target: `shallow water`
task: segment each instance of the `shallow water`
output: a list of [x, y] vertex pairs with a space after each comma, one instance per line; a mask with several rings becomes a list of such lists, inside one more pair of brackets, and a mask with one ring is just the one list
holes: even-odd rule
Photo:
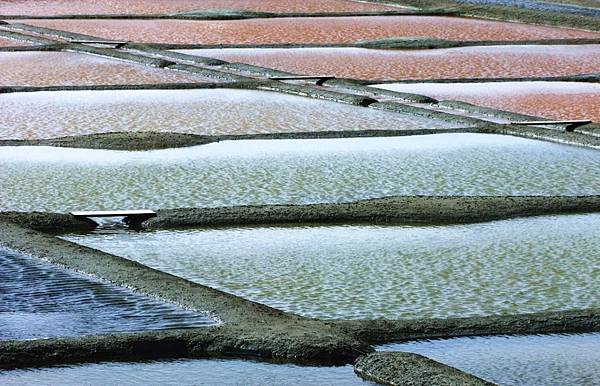
[[330, 43], [349, 43], [361, 40], [407, 37], [429, 37], [453, 40], [523, 40], [565, 38], [597, 38], [600, 34], [563, 28], [537, 26], [515, 23], [451, 17], [425, 16], [374, 16], [372, 17], [327, 17], [231, 20], [221, 21], [161, 20], [72, 20], [68, 19], [48, 20], [22, 20], [23, 23], [112, 39], [149, 43], [210, 44], [219, 44]]
[[28, 46], [33, 44], [26, 41], [12, 39], [6, 38], [0, 36], [0, 47], [21, 46]]
[[138, 294], [124, 288], [104, 283], [96, 279], [69, 271], [52, 264], [16, 253], [0, 249], [0, 340], [25, 339], [34, 339], [64, 336], [75, 336], [119, 332], [128, 332], [209, 326], [217, 324], [214, 320], [205, 315], [186, 310], [170, 304]]
[[390, 318], [458, 317], [476, 315], [508, 314], [600, 306], [600, 292], [595, 284], [600, 276], [598, 262], [600, 214], [528, 218], [455, 226], [384, 226], [259, 227], [162, 231], [139, 233], [118, 232], [67, 236], [68, 240], [129, 258], [146, 265], [280, 309], [313, 317], [330, 318]]
[[566, 334], [486, 337], [469, 337], [444, 340], [421, 341], [398, 344], [383, 345], [376, 348], [383, 351], [401, 351], [418, 353], [473, 374], [500, 385], [540, 386], [569, 385], [597, 385], [600, 378], [600, 334]]
[[[564, 4], [559, 4], [555, 1], [551, 2], [545, 1], [521, 0], [457, 0], [458, 3], [477, 4], [486, 4], [493, 5], [514, 7], [539, 11], [548, 12], [552, 12], [564, 14], [568, 14], [581, 16], [600, 17], [600, 9]], [[595, 4], [596, 7], [600, 6], [600, 1]]]
[[120, 61], [102, 58], [97, 56], [67, 52], [0, 52], [0, 86], [35, 86], [68, 85], [128, 84], [167, 83], [198, 82], [206, 81], [203, 78], [183, 73]]
[[341, 77], [375, 80], [468, 78], [562, 76], [600, 72], [600, 45], [583, 45], [579, 46], [503, 46], [473, 47], [427, 50], [382, 50], [355, 48], [305, 48], [283, 49], [219, 49], [179, 50], [184, 53], [215, 58], [233, 62], [241, 62], [300, 74], [326, 74]]
[[0, 156], [0, 210], [36, 211], [109, 210], [122, 209], [196, 207], [254, 204], [340, 202], [393, 195], [576, 195], [597, 194], [600, 186], [600, 151], [513, 137], [483, 134], [438, 134], [434, 135], [403, 137], [302, 140], [273, 140], [227, 141], [194, 147], [140, 152], [132, 152], [42, 147], [3, 147]]
[[539, 116], [554, 119], [590, 119], [596, 122], [600, 122], [600, 84], [590, 83], [564, 82], [504, 82], [500, 83], [438, 83], [404, 84], [398, 83], [375, 85], [373, 87], [396, 91], [422, 94], [441, 100], [458, 100], [489, 107], [525, 114]]
[[0, 373], [0, 383], [5, 386], [28, 385], [49, 385], [78, 386], [83, 384], [87, 386], [112, 384], [125, 385], [230, 385], [303, 385], [307, 384], [320, 385], [373, 385], [373, 383], [364, 381], [354, 374], [352, 365], [333, 367], [300, 366], [288, 364], [274, 364], [240, 360], [209, 359], [205, 360], [186, 360], [134, 363], [105, 363], [35, 369], [6, 371]]
[[248, 10], [268, 12], [336, 12], [398, 10], [398, 7], [387, 6], [379, 4], [369, 4], [352, 1], [336, 0], [304, 0], [300, 2], [296, 0], [178, 0], [160, 1], [138, 0], [107, 0], [100, 2], [92, 0], [78, 0], [75, 5], [72, 0], [53, 0], [38, 2], [33, 7], [30, 0], [0, 0], [0, 15], [55, 15], [78, 14], [135, 14], [174, 13], [206, 10], [229, 9]]
[[158, 131], [210, 135], [322, 131], [435, 128], [457, 127], [442, 121], [318, 100], [296, 96], [248, 90], [195, 90], [77, 91], [22, 93], [5, 94], [0, 99], [0, 139], [33, 139], [120, 131], [127, 132]]

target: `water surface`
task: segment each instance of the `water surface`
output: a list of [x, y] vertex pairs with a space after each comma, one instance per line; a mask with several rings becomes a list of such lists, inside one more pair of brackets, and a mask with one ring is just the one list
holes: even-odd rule
[[31, 43], [26, 41], [7, 38], [0, 36], [0, 47], [21, 46], [28, 46], [33, 44]]
[[426, 16], [371, 16], [367, 17], [323, 17], [196, 21], [192, 20], [82, 20], [71, 19], [39, 20], [30, 19], [21, 21], [27, 24], [85, 34], [110, 39], [149, 43], [198, 44], [242, 44], [311, 43], [315, 44], [328, 43], [350, 43], [361, 40], [372, 40], [388, 38], [417, 37], [428, 37], [455, 40], [524, 40], [570, 38], [598, 38], [600, 33], [563, 28], [538, 26], [517, 23], [452, 17]]
[[76, 336], [109, 333], [200, 327], [215, 325], [215, 320], [203, 314], [197, 313], [145, 296], [133, 292], [124, 288], [107, 284], [91, 277], [75, 273], [46, 262], [0, 248], [0, 340], [27, 339], [35, 339], [66, 336]]
[[162, 69], [121, 61], [108, 59], [97, 56], [67, 52], [0, 52], [0, 86], [46, 86], [79, 85], [122, 84], [175, 83], [199, 82], [206, 81], [204, 78], [185, 73]]
[[288, 132], [422, 129], [458, 127], [458, 125], [436, 120], [296, 96], [250, 90], [201, 89], [191, 90], [60, 91], [4, 94], [0, 100], [0, 139], [32, 139], [111, 132], [140, 132], [153, 131], [187, 133], [210, 135], [268, 133]]
[[50, 15], [95, 14], [132, 14], [139, 15], [144, 14], [175, 13], [214, 10], [246, 10], [268, 12], [354, 12], [365, 11], [398, 10], [398, 7], [341, 0], [304, 0], [300, 2], [296, 0], [174, 0], [162, 1], [140, 0], [107, 0], [100, 2], [92, 0], [78, 0], [75, 5], [71, 0], [49, 0], [38, 2], [32, 7], [31, 0], [0, 0], [0, 15]]
[[300, 204], [326, 202], [343, 202], [394, 195], [597, 195], [600, 187], [600, 151], [513, 137], [483, 134], [437, 134], [423, 136], [302, 140], [268, 140], [226, 141], [195, 147], [139, 152], [112, 151], [45, 147], [3, 147], [0, 156], [0, 210], [68, 212], [74, 210], [108, 210], [150, 208], [207, 207], [254, 204]]
[[600, 277], [599, 250], [600, 214], [526, 218], [467, 225], [445, 226], [386, 226], [259, 227], [162, 231], [138, 233], [118, 232], [111, 234], [69, 235], [68, 240], [129, 258], [154, 268], [280, 309], [312, 317], [329, 318], [438, 318], [520, 313], [594, 307], [600, 306], [600, 291], [595, 284]]
[[564, 82], [514, 82], [484, 83], [435, 83], [407, 84], [395, 83], [375, 85], [373, 87], [396, 91], [422, 94], [441, 100], [458, 100], [470, 103], [518, 113], [544, 117], [554, 119], [589, 119], [600, 123], [600, 84], [592, 83]]
[[429, 50], [382, 50], [358, 48], [298, 48], [276, 49], [260, 48], [179, 50], [183, 53], [216, 58], [232, 62], [241, 62], [300, 74], [326, 74], [340, 77], [376, 80], [431, 79], [464, 78], [530, 77], [561, 76], [600, 72], [600, 45], [560, 46], [516, 46], [467, 47]]
[[500, 385], [540, 386], [569, 385], [597, 385], [600, 378], [600, 334], [596, 333], [586, 334], [565, 334], [483, 337], [470, 337], [442, 340], [420, 341], [398, 344], [383, 345], [376, 348], [382, 351], [395, 351], [414, 352], [463, 370]]
[[339, 385], [343, 386], [360, 385], [374, 385], [374, 383], [364, 381], [354, 374], [352, 365], [335, 367], [300, 366], [288, 364], [275, 364], [238, 360], [208, 359], [204, 360], [184, 360], [137, 363], [105, 363], [9, 371], [0, 372], [0, 383], [5, 386], [40, 385], [49, 385], [78, 386], [83, 384], [87, 386], [112, 384], [125, 385], [236, 385], [251, 386], [308, 384], [319, 385]]

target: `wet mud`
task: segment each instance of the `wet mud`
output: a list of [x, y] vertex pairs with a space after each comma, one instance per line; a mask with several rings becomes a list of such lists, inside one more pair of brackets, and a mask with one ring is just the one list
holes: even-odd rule
[[407, 386], [425, 385], [438, 386], [484, 386], [493, 384], [457, 369], [440, 363], [418, 354], [397, 352], [375, 352], [359, 358], [354, 365], [355, 373], [368, 380], [372, 380], [380, 384], [396, 386], [402, 385]]
[[208, 208], [166, 209], [157, 211], [158, 216], [145, 222], [144, 227], [150, 229], [161, 229], [210, 226], [226, 226], [301, 223], [362, 223], [385, 224], [433, 224], [468, 223], [516, 217], [549, 214], [590, 212], [600, 210], [600, 196], [564, 197], [422, 197], [415, 197], [391, 197], [336, 204], [284, 205], [244, 206], [232, 207]]

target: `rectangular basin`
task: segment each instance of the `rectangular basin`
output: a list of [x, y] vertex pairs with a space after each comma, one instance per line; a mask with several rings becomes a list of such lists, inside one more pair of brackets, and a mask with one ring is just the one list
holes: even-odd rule
[[212, 326], [218, 323], [207, 315], [186, 310], [134, 292], [130, 290], [105, 283], [99, 280], [61, 268], [52, 264], [10, 251], [0, 249], [0, 329], [0, 340], [16, 340], [126, 332], [173, 329]]
[[108, 59], [96, 56], [69, 52], [0, 52], [0, 86], [53, 86], [86, 85], [121, 84], [176, 83], [201, 82], [207, 80], [200, 77], [166, 69], [162, 69], [121, 61]]
[[411, 84], [393, 83], [376, 85], [372, 87], [402, 92], [415, 93], [432, 97], [439, 100], [456, 100], [507, 111], [553, 119], [588, 119], [600, 123], [600, 84], [594, 83], [560, 82], [497, 82], [489, 83], [484, 82], [480, 83], [419, 83]]
[[53, 91], [4, 94], [0, 100], [0, 139], [36, 139], [110, 132], [169, 132], [214, 135], [330, 131], [428, 129], [457, 127], [457, 125], [438, 120], [354, 106], [333, 102], [271, 92], [227, 89], [200, 89], [194, 90]]
[[25, 41], [13, 39], [11, 39], [0, 36], [0, 47], [24, 46], [30, 46], [33, 44], [32, 43]]
[[595, 284], [600, 276], [596, 264], [600, 248], [600, 214], [587, 214], [522, 218], [466, 225], [430, 226], [335, 226], [257, 227], [135, 232], [115, 232], [65, 236], [67, 240], [128, 258], [154, 268], [261, 303], [283, 310], [307, 316], [330, 319], [407, 319], [482, 316], [600, 307], [600, 291]]
[[276, 364], [239, 360], [213, 359], [195, 360], [157, 361], [137, 363], [121, 363], [107, 362], [95, 364], [78, 365], [33, 369], [5, 371], [0, 372], [0, 383], [5, 386], [14, 386], [47, 384], [101, 386], [109, 384], [128, 385], [147, 385], [150, 379], [152, 384], [171, 385], [176, 380], [176, 385], [273, 385], [302, 385], [306, 384], [321, 385], [368, 386], [376, 383], [365, 381], [354, 374], [352, 365], [333, 367], [301, 366], [289, 364]]
[[470, 337], [442, 340], [421, 341], [378, 346], [377, 350], [412, 352], [420, 354], [470, 373], [499, 385], [547, 386], [562, 385], [594, 385], [600, 378], [600, 334], [596, 333], [582, 334], [538, 335], [482, 337]]
[[259, 140], [227, 141], [194, 147], [135, 152], [46, 147], [3, 147], [0, 156], [0, 210], [69, 212], [74, 211], [100, 210], [153, 209], [187, 207], [214, 207], [236, 205], [332, 203], [396, 195], [482, 196], [515, 195], [595, 195], [600, 185], [600, 151], [513, 137], [484, 134], [437, 134], [432, 135], [401, 137], [300, 140]]
[[558, 46], [517, 46], [506, 46], [469, 47], [427, 50], [382, 50], [358, 48], [275, 48], [208, 49], [178, 50], [183, 53], [221, 59], [232, 62], [239, 62], [301, 74], [326, 74], [338, 77], [371, 80], [395, 80], [481, 78], [500, 78], [563, 76], [600, 72], [600, 45]]
[[299, 44], [350, 43], [362, 40], [372, 40], [388, 38], [417, 37], [427, 37], [454, 40], [524, 40], [570, 38], [598, 38], [600, 33], [506, 22], [450, 17], [426, 16], [370, 16], [366, 17], [323, 17], [201, 21], [187, 20], [78, 20], [69, 19], [41, 20], [30, 19], [20, 21], [27, 24], [112, 39], [148, 43], [191, 44], [260, 44], [293, 43]]
[[131, 14], [136, 15], [174, 13], [182, 13], [200, 11], [235, 10], [290, 13], [295, 12], [353, 12], [399, 10], [399, 7], [342, 0], [306, 0], [302, 1], [292, 0], [170, 0], [166, 1], [146, 0], [109, 0], [100, 2], [91, 0], [78, 0], [74, 5], [72, 1], [64, 0], [52, 0], [34, 4], [30, 0], [0, 1], [0, 15], [30, 15], [34, 16], [51, 15], [96, 14]]

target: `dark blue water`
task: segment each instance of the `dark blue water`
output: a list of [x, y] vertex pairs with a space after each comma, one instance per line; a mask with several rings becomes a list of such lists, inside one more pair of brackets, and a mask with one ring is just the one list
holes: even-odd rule
[[43, 385], [79, 386], [110, 385], [211, 385], [242, 385], [247, 386], [258, 385], [263, 386], [278, 385], [312, 385], [361, 386], [374, 385], [374, 383], [364, 381], [353, 373], [353, 366], [329, 367], [301, 366], [286, 364], [275, 364], [238, 360], [204, 359], [206, 360], [185, 360], [137, 363], [105, 363], [37, 369], [5, 371], [0, 373], [0, 384], [4, 386]]
[[191, 311], [139, 294], [127, 289], [104, 283], [96, 279], [63, 269], [55, 265], [14, 252], [0, 249], [0, 340], [46, 338], [50, 337], [87, 335], [114, 332], [128, 332], [198, 327], [216, 325], [216, 320], [204, 314]]

